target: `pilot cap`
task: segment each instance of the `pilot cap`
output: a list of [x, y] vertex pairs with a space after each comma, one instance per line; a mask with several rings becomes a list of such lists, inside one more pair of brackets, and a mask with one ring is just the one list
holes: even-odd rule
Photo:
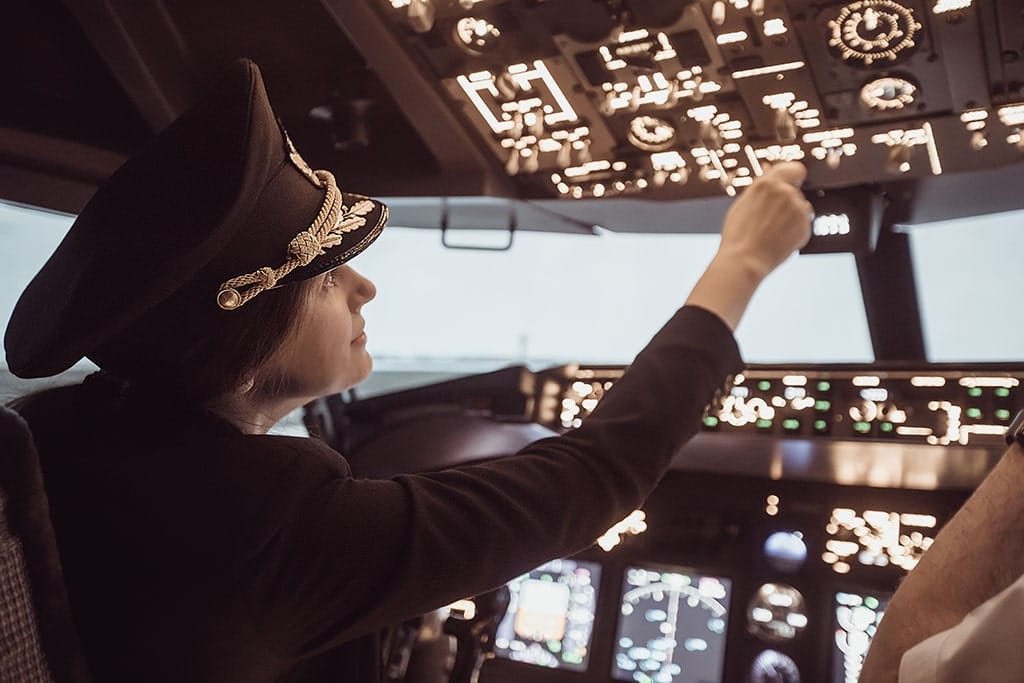
[[352, 259], [376, 239], [387, 221], [387, 207], [371, 198], [340, 191], [329, 171], [313, 171], [295, 150], [271, 109], [258, 66], [248, 60], [238, 60], [208, 94], [113, 174], [88, 202], [60, 245], [23, 292], [13, 312], [4, 340], [9, 370], [21, 378], [44, 377], [60, 373], [87, 355], [104, 367], [102, 348], [126, 346], [118, 335], [149, 324], [165, 310], [177, 320], [157, 320], [157, 325], [183, 325], [203, 334], [214, 334], [225, 316], [245, 315], [245, 303], [271, 289], [315, 276]]

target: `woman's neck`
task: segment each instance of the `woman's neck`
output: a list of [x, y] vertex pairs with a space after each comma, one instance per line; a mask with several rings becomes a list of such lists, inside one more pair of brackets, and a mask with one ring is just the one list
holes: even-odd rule
[[265, 434], [278, 422], [290, 413], [304, 405], [305, 401], [296, 399], [261, 397], [252, 391], [239, 395], [234, 394], [210, 401], [207, 405], [207, 409], [233, 425], [245, 434]]

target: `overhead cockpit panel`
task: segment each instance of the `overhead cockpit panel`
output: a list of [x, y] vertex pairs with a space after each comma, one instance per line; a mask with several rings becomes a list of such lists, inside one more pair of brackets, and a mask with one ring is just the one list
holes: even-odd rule
[[811, 187], [824, 188], [928, 177], [1011, 164], [1021, 159], [1024, 106], [1020, 15], [1009, 3], [974, 0], [860, 0], [823, 5], [802, 0], [701, 0], [694, 2], [543, 2], [519, 0], [380, 0], [382, 9], [407, 50], [438, 83], [492, 159], [510, 177], [522, 196], [576, 198], [627, 196], [669, 199], [735, 194], [777, 159], [800, 159], [809, 165]]

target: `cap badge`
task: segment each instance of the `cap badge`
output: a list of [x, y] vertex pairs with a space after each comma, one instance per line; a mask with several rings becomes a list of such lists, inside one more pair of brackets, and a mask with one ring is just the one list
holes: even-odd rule
[[295, 166], [297, 170], [305, 176], [312, 184], [318, 188], [323, 188], [321, 183], [310, 166], [305, 161], [296, 149], [286, 131], [282, 127], [282, 132], [284, 137], [290, 162]]

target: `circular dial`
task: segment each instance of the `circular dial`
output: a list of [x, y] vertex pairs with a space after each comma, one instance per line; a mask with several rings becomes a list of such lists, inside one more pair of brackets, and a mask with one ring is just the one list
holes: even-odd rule
[[646, 151], [662, 151], [671, 146], [677, 134], [675, 128], [670, 122], [660, 118], [646, 115], [635, 116], [630, 122], [627, 133], [627, 138], [634, 146]]
[[661, 571], [636, 567], [627, 568], [616, 643], [613, 675], [618, 680], [633, 680], [674, 681], [685, 671], [686, 675], [708, 680], [720, 680], [725, 641], [729, 580], [675, 571]]
[[748, 629], [754, 635], [767, 641], [780, 642], [792, 640], [808, 625], [804, 598], [796, 588], [785, 584], [775, 583], [766, 583], [759, 588], [748, 608]]
[[861, 88], [861, 100], [867, 107], [879, 111], [896, 111], [901, 110], [914, 103], [918, 88], [908, 80], [897, 77], [883, 77], [871, 81]]
[[892, 0], [858, 0], [843, 7], [836, 18], [828, 23], [831, 34], [829, 45], [837, 50], [843, 60], [858, 62], [865, 66], [870, 66], [876, 61], [893, 62], [904, 53], [915, 46], [915, 36], [923, 27], [915, 18], [912, 10]]
[[764, 543], [764, 553], [768, 564], [777, 571], [792, 572], [797, 570], [805, 563], [807, 556], [807, 549], [802, 533], [794, 531], [779, 531], [771, 534]]
[[753, 662], [747, 679], [747, 683], [800, 683], [800, 676], [798, 668], [792, 658], [778, 651], [769, 649], [761, 652]]
[[472, 54], [482, 54], [491, 50], [497, 46], [501, 34], [499, 29], [487, 20], [471, 17], [464, 17], [456, 23], [453, 31], [456, 44]]

